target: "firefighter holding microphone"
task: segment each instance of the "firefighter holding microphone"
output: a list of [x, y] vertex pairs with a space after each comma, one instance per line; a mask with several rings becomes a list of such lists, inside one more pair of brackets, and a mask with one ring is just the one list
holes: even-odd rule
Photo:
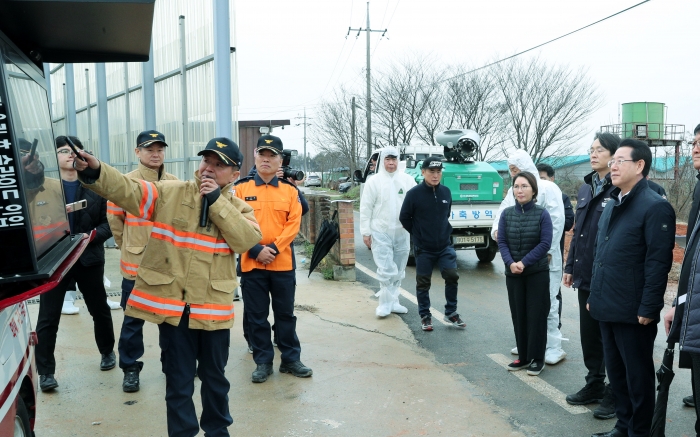
[[252, 208], [233, 195], [232, 184], [238, 177], [243, 157], [236, 143], [225, 137], [211, 139], [203, 150], [197, 154], [203, 157], [193, 180], [150, 182], [130, 179], [87, 153], [81, 152], [74, 165], [84, 186], [94, 191], [135, 216], [154, 223], [150, 238], [137, 273], [135, 285], [127, 303], [126, 315], [158, 324], [166, 386], [167, 425], [169, 435], [196, 436], [200, 429], [192, 397], [196, 372], [201, 381], [202, 400], [201, 429], [210, 437], [230, 436], [226, 428], [233, 422], [228, 407], [229, 382], [224, 373], [228, 358], [230, 334], [234, 316], [233, 295], [237, 285], [235, 253], [244, 253], [258, 243], [262, 236]]

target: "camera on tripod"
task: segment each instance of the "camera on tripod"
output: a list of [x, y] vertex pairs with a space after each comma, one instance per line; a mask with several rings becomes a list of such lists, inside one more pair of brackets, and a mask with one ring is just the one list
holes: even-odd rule
[[298, 153], [297, 150], [291, 149], [286, 149], [282, 151], [283, 162], [282, 163], [283, 176], [285, 179], [290, 178], [294, 180], [299, 181], [304, 179], [305, 175], [304, 171], [296, 169], [290, 167], [291, 156], [297, 156]]

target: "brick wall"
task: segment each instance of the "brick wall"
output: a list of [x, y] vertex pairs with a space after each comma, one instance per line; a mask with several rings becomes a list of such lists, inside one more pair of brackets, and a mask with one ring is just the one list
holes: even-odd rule
[[302, 217], [302, 222], [300, 228], [300, 233], [308, 243], [315, 244], [317, 233], [320, 229], [323, 219], [329, 219], [331, 216], [330, 210], [331, 204], [330, 196], [323, 194], [307, 193], [305, 197], [309, 206], [309, 212]]
[[331, 196], [324, 194], [307, 193], [305, 197], [309, 205], [309, 212], [303, 217], [300, 229], [300, 233], [307, 242], [315, 244], [318, 232], [324, 219], [330, 219], [335, 211], [339, 211], [336, 219], [339, 225], [340, 236], [340, 240], [334, 245], [329, 254], [334, 264], [346, 267], [354, 267], [355, 261], [354, 223], [353, 206], [353, 201], [347, 200], [333, 200]]
[[355, 265], [355, 243], [354, 228], [353, 201], [345, 200], [331, 201], [331, 217], [334, 211], [338, 211], [337, 220], [339, 224], [340, 236], [339, 242], [335, 244], [332, 249], [331, 254], [335, 262], [340, 265], [346, 267], [350, 267]]

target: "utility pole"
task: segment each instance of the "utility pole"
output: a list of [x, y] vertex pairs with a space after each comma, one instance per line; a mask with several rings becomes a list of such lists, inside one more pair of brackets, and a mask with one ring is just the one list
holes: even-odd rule
[[[311, 125], [312, 124], [308, 123], [307, 122], [306, 110], [304, 106], [304, 113], [303, 117], [296, 117], [294, 118], [300, 119], [298, 118], [303, 118], [304, 121], [301, 123], [297, 123], [296, 126], [303, 125], [304, 150], [303, 153], [304, 153], [303, 162], [304, 172], [306, 173], [308, 172], [307, 165], [307, 138], [306, 131], [307, 125]], [[307, 118], [310, 119], [312, 118]]]
[[360, 33], [364, 31], [366, 32], [366, 48], [367, 52], [366, 57], [366, 79], [367, 83], [366, 100], [367, 134], [367, 145], [366, 156], [368, 160], [371, 155], [372, 144], [371, 123], [371, 87], [370, 60], [371, 56], [370, 47], [370, 32], [382, 32], [382, 37], [384, 36], [388, 29], [380, 30], [373, 30], [370, 28], [369, 5], [369, 0], [367, 3], [367, 23], [365, 29], [360, 28], [354, 29], [349, 27], [347, 36], [352, 31], [357, 31], [358, 33], [356, 37], [359, 37]]
[[356, 112], [355, 97], [352, 97], [351, 110], [352, 110], [351, 127], [351, 163], [353, 167], [352, 169], [353, 173], [356, 169], [356, 132], [355, 134], [356, 128]]

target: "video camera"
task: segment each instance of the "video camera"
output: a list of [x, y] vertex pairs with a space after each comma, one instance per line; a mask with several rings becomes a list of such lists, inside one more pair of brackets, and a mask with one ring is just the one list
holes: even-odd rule
[[290, 149], [286, 149], [282, 151], [283, 162], [282, 163], [283, 176], [285, 179], [290, 178], [297, 181], [303, 180], [306, 174], [301, 170], [291, 168], [290, 165], [291, 157], [298, 154], [297, 150]]

